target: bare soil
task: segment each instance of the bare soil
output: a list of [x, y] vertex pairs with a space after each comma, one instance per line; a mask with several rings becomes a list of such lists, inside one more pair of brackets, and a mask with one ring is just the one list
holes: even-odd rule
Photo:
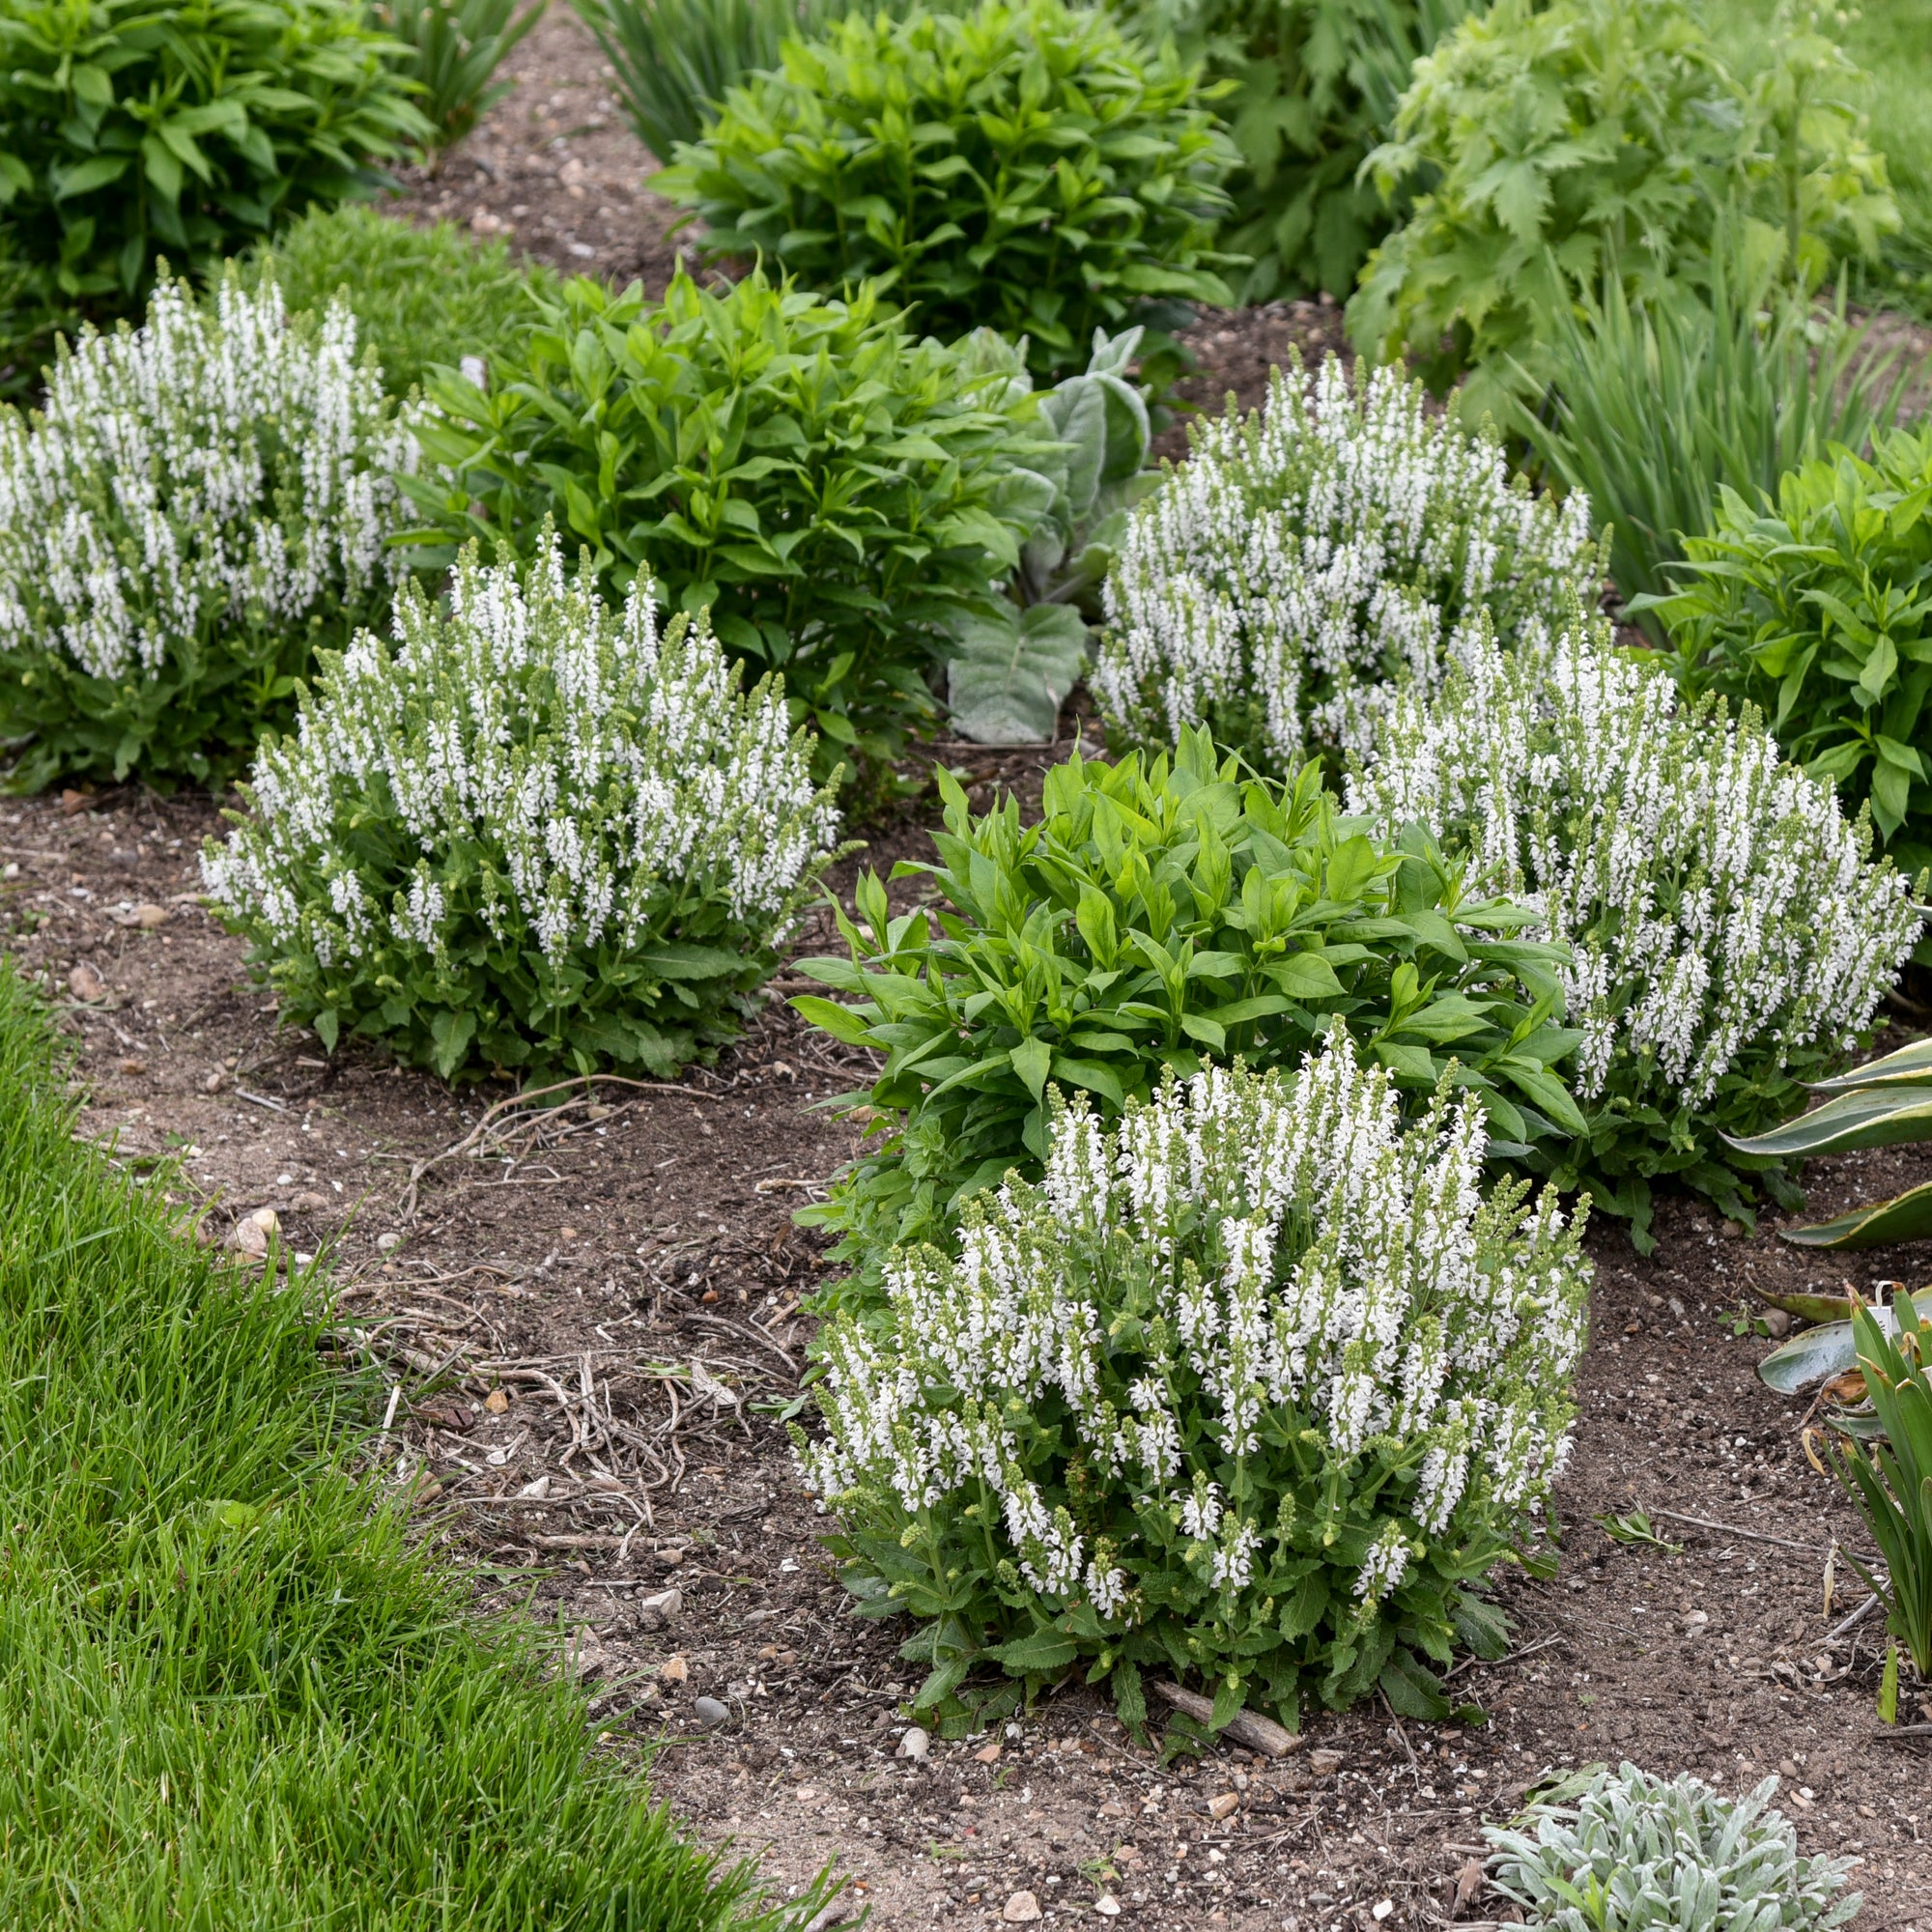
[[[65, 1007], [86, 1131], [127, 1161], [176, 1153], [175, 1195], [215, 1239], [269, 1206], [294, 1250], [326, 1256], [339, 1289], [343, 1347], [369, 1349], [399, 1389], [384, 1450], [430, 1534], [474, 1572], [480, 1598], [524, 1597], [572, 1630], [611, 1745], [650, 1750], [654, 1790], [700, 1834], [756, 1858], [780, 1893], [833, 1862], [881, 1928], [990, 1925], [1021, 1889], [1061, 1920], [1114, 1896], [1122, 1921], [1152, 1929], [1440, 1925], [1479, 1832], [1548, 1768], [1623, 1758], [1741, 1791], [1776, 1772], [1805, 1848], [1860, 1855], [1869, 1932], [1932, 1925], [1932, 1803], [1918, 1744], [1880, 1735], [1873, 1619], [1833, 1642], [1826, 1633], [1863, 1598], [1842, 1554], [1830, 1615], [1821, 1598], [1828, 1551], [1865, 1547], [1855, 1515], [1801, 1454], [1798, 1412], [1751, 1374], [1769, 1342], [1732, 1331], [1752, 1289], [1924, 1278], [1917, 1252], [1833, 1262], [1725, 1230], [1696, 1203], [1666, 1200], [1649, 1263], [1607, 1223], [1591, 1237], [1599, 1272], [1574, 1463], [1557, 1495], [1564, 1569], [1555, 1582], [1499, 1579], [1516, 1636], [1509, 1662], [1464, 1667], [1456, 1687], [1490, 1715], [1482, 1728], [1395, 1721], [1380, 1708], [1311, 1719], [1305, 1750], [1271, 1764], [1234, 1748], [1163, 1770], [1084, 1688], [1065, 1689], [1006, 1735], [935, 1745], [923, 1764], [895, 1756], [916, 1673], [895, 1655], [905, 1632], [851, 1618], [773, 1408], [796, 1395], [810, 1323], [799, 1301], [824, 1275], [818, 1239], [790, 1221], [852, 1150], [852, 1132], [816, 1104], [862, 1082], [865, 1066], [775, 1002], [717, 1065], [670, 1087], [607, 1087], [538, 1126], [495, 1087], [461, 1091], [276, 1027], [271, 1005], [198, 901], [195, 849], [218, 821], [209, 801], [127, 794], [0, 806], [0, 937]], [[1926, 1155], [1892, 1151], [1818, 1164], [1810, 1206], [1828, 1211], [1932, 1174]], [[967, 776], [1036, 787], [1042, 754], [972, 752]], [[1678, 1551], [1612, 1542], [1594, 1519], [1640, 1505]], [[875, 840], [871, 861], [917, 854], [926, 841], [916, 810]], [[698, 1696], [729, 1712], [707, 1729]], [[647, 1601], [678, 1591], [668, 1619]]]

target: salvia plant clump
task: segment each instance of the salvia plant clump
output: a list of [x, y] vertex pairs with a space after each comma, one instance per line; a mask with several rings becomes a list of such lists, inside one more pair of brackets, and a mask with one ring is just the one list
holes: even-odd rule
[[[838, 1320], [825, 1345], [824, 1439], [795, 1435], [806, 1479], [842, 1521], [846, 1578], [870, 1615], [910, 1612], [926, 1624], [905, 1651], [934, 1666], [915, 1704], [961, 1729], [1010, 1709], [1023, 1690], [1081, 1661], [1111, 1681], [1124, 1719], [1140, 1723], [1147, 1670], [1203, 1680], [1223, 1724], [1246, 1703], [1269, 1704], [1296, 1722], [1304, 1695], [1338, 1708], [1378, 1690], [1409, 1715], [1446, 1714], [1435, 1671], [1460, 1643], [1493, 1644], [1501, 1622], [1469, 1587], [1533, 1535], [1535, 1514], [1564, 1459], [1573, 1410], [1568, 1382], [1583, 1344], [1589, 1268], [1550, 1192], [1526, 1208], [1521, 1181], [1483, 1194], [1483, 1112], [1445, 1079], [1421, 1120], [1406, 1130], [1390, 1073], [1361, 1063], [1342, 1024], [1294, 1074], [1218, 1065], [1163, 1085], [1104, 1128], [1082, 1094], [1057, 1111], [1041, 1184], [1018, 1179], [969, 1205], [955, 1252], [898, 1250], [889, 1267], [891, 1326]], [[1014, 1679], [973, 1708], [966, 1676], [983, 1660]]]
[[233, 278], [206, 305], [184, 283], [162, 285], [141, 328], [86, 334], [53, 370], [43, 412], [0, 413], [0, 739], [31, 739], [14, 780], [37, 787], [65, 773], [217, 782], [246, 764], [263, 724], [292, 716], [295, 687], [318, 643], [345, 643], [359, 624], [381, 621], [391, 602], [399, 474], [413, 466], [415, 448], [372, 367], [357, 362], [355, 320], [342, 306], [291, 324], [272, 281], [245, 293]]
[[790, 731], [781, 686], [768, 679], [747, 696], [703, 618], [676, 617], [661, 636], [648, 578], [639, 577], [620, 616], [582, 579], [567, 582], [554, 532], [528, 566], [483, 566], [472, 544], [458, 560], [445, 612], [409, 584], [397, 605], [395, 645], [363, 632], [344, 654], [327, 654], [294, 736], [265, 746], [248, 788], [256, 810], [203, 857], [207, 884], [294, 1020], [314, 1026], [327, 1047], [354, 1031], [448, 1077], [465, 1071], [637, 1069], [666, 1076], [729, 1036], [813, 886], [837, 826], [829, 791], [813, 787], [810, 736]]
[[1499, 440], [1424, 414], [1422, 390], [1389, 368], [1351, 384], [1331, 356], [1313, 374], [1277, 371], [1262, 412], [1227, 416], [1196, 430], [1192, 454], [1134, 514], [1105, 592], [1108, 627], [1093, 687], [1113, 731], [1127, 742], [1171, 745], [1184, 725], [1200, 722], [1264, 770], [1285, 775], [1315, 750], [1365, 747], [1396, 682], [1413, 679], [1432, 690], [1480, 612], [1489, 614], [1508, 639], [1547, 638], [1577, 595], [1593, 595], [1599, 569], [1587, 497], [1575, 492], [1561, 504], [1513, 479]]
[[1492, 1884], [1530, 1914], [1529, 1923], [1558, 1932], [1642, 1932], [1643, 1928], [1673, 1926], [1691, 1932], [1827, 1932], [1858, 1915], [1863, 1896], [1843, 1890], [1856, 1861], [1801, 1855], [1793, 1826], [1769, 1804], [1779, 1781], [1767, 1777], [1747, 1798], [1732, 1801], [1691, 1776], [1665, 1781], [1625, 1762], [1615, 1773], [1600, 1766], [1530, 1806], [1510, 1828], [1484, 1828], [1492, 1852]]
[[1650, 1179], [1671, 1173], [1732, 1214], [1748, 1219], [1751, 1177], [1796, 1203], [1778, 1160], [1727, 1149], [1720, 1136], [1755, 1134], [1803, 1106], [1802, 1083], [1824, 1075], [1856, 1044], [1919, 931], [1905, 878], [1887, 863], [1872, 864], [1869, 821], [1846, 822], [1831, 786], [1787, 764], [1752, 710], [1734, 723], [1717, 696], [1684, 705], [1668, 676], [1614, 649], [1608, 625], [1577, 613], [1548, 650], [1509, 655], [1483, 639], [1432, 703], [1417, 690], [1399, 698], [1371, 762], [1351, 779], [1350, 805], [1387, 828], [1419, 822], [1471, 860], [1472, 878], [1541, 907], [1548, 938], [1574, 949], [1563, 974], [1570, 1025], [1579, 1031], [1570, 1079], [1590, 1125], [1554, 1171], [1565, 1186], [1587, 1179], [1601, 1205], [1632, 1217], [1640, 1246], [1647, 1244]]

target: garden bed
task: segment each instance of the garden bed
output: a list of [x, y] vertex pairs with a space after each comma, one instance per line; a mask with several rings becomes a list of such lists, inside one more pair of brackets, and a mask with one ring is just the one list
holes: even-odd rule
[[[1099, 1879], [1146, 1927], [1375, 1924], [1438, 1923], [1485, 1817], [1497, 1818], [1545, 1768], [1625, 1757], [1739, 1790], [1780, 1769], [1805, 1849], [1859, 1853], [1873, 1932], [1921, 1925], [1932, 1909], [1932, 1850], [1918, 1745], [1879, 1736], [1872, 1624], [1827, 1650], [1826, 1632], [1863, 1597], [1842, 1556], [1830, 1620], [1820, 1591], [1833, 1539], [1861, 1548], [1856, 1516], [1802, 1457], [1794, 1410], [1751, 1375], [1765, 1341], [1730, 1332], [1752, 1285], [1798, 1290], [1918, 1268], [1917, 1254], [1833, 1263], [1733, 1233], [1686, 1200], [1660, 1204], [1658, 1253], [1641, 1263], [1610, 1223], [1590, 1237], [1599, 1271], [1574, 1461], [1558, 1493], [1564, 1567], [1556, 1582], [1506, 1581], [1515, 1661], [1464, 1668], [1455, 1689], [1490, 1713], [1484, 1729], [1396, 1722], [1381, 1709], [1313, 1719], [1304, 1750], [1271, 1765], [1228, 1748], [1191, 1770], [1133, 1748], [1094, 1693], [1069, 1687], [1009, 1736], [936, 1744], [923, 1765], [895, 1757], [913, 1672], [895, 1657], [902, 1632], [850, 1619], [773, 1407], [793, 1395], [809, 1331], [799, 1296], [821, 1273], [818, 1239], [790, 1223], [854, 1143], [815, 1103], [859, 1083], [861, 1065], [776, 1004], [718, 1064], [674, 1087], [608, 1088], [538, 1137], [508, 1114], [476, 1138], [503, 1088], [455, 1093], [352, 1050], [329, 1064], [307, 1035], [280, 1034], [234, 942], [200, 910], [194, 851], [216, 821], [206, 801], [125, 794], [30, 801], [0, 810], [7, 932], [25, 968], [65, 997], [87, 1097], [83, 1127], [128, 1157], [179, 1151], [213, 1237], [267, 1206], [298, 1250], [329, 1252], [344, 1314], [396, 1368], [395, 1478], [421, 1486], [419, 1522], [475, 1571], [479, 1600], [523, 1594], [575, 1630], [611, 1733], [658, 1743], [654, 1787], [702, 1833], [758, 1851], [781, 1891], [836, 1860], [888, 1926], [990, 1923], [1021, 1889], [1058, 1918], [1092, 1907]], [[1923, 1157], [1889, 1152], [1820, 1164], [1810, 1205], [1827, 1211], [1932, 1172]], [[1612, 1542], [1592, 1519], [1636, 1505], [1682, 1552]], [[950, 753], [983, 784], [1037, 775], [1040, 753]], [[916, 812], [873, 843], [873, 862], [922, 847]], [[700, 1695], [729, 1710], [715, 1730], [697, 1718]], [[674, 1588], [682, 1601], [668, 1620], [647, 1601]]]

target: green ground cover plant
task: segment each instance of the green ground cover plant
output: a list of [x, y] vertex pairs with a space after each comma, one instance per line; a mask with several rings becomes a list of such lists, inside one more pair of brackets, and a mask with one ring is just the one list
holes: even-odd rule
[[503, 60], [542, 18], [550, 0], [532, 0], [518, 14], [519, 0], [366, 0], [370, 24], [411, 50], [401, 70], [420, 90], [413, 99], [429, 128], [425, 144], [437, 169], [446, 153], [472, 130], [480, 117], [509, 93], [515, 82], [495, 77]]
[[890, 782], [889, 760], [938, 713], [930, 683], [952, 614], [1018, 563], [1018, 544], [1038, 514], [1013, 473], [1037, 456], [1040, 433], [1008, 407], [1003, 387], [982, 394], [964, 375], [957, 353], [933, 340], [915, 342], [888, 301], [869, 287], [838, 301], [753, 272], [719, 295], [679, 274], [660, 304], [580, 278], [538, 304], [538, 324], [494, 372], [487, 392], [457, 374], [431, 380], [438, 415], [417, 425], [426, 471], [409, 487], [434, 521], [426, 557], [440, 562], [470, 535], [529, 554], [548, 519], [589, 553], [598, 582], [616, 596], [646, 572], [676, 611], [709, 610], [717, 637], [756, 670], [781, 669], [795, 718], [819, 733], [822, 775], [843, 760], [849, 777], [873, 787]]
[[53, 327], [140, 311], [164, 257], [177, 272], [213, 273], [224, 257], [270, 234], [309, 208], [373, 192], [383, 167], [430, 134], [402, 70], [406, 49], [364, 25], [358, 10], [319, 0], [25, 0], [0, 16], [0, 242], [17, 273], [5, 333], [14, 344], [45, 345]]
[[1478, 1095], [1498, 1153], [1548, 1136], [1563, 1146], [1583, 1121], [1549, 1067], [1577, 1038], [1548, 1021], [1556, 997], [1555, 954], [1517, 937], [1536, 915], [1507, 900], [1465, 897], [1459, 875], [1424, 838], [1378, 843], [1342, 822], [1313, 765], [1288, 785], [1246, 780], [1199, 728], [1187, 730], [1172, 758], [1130, 755], [1115, 766], [1075, 756], [1048, 773], [1039, 821], [1024, 828], [1014, 799], [976, 815], [950, 776], [938, 778], [947, 811], [937, 864], [896, 867], [938, 888], [938, 911], [890, 916], [883, 884], [867, 874], [856, 894], [862, 924], [838, 916], [849, 957], [809, 959], [803, 969], [851, 1004], [804, 995], [792, 1004], [840, 1039], [883, 1051], [886, 1064], [863, 1100], [875, 1145], [806, 1218], [841, 1232], [840, 1257], [860, 1263], [850, 1297], [873, 1293], [884, 1253], [895, 1243], [945, 1238], [971, 1193], [999, 1183], [1010, 1166], [1035, 1176], [1046, 1151], [1053, 1088], [1086, 1094], [1109, 1121], [1162, 1080], [1238, 1056], [1254, 1066], [1296, 1064], [1321, 1040], [1336, 1014], [1412, 1101], [1433, 1094], [1454, 1057], [1457, 1082]]
[[313, 1028], [330, 1052], [348, 1035], [368, 1037], [447, 1079], [513, 1068], [535, 1079], [611, 1069], [668, 1077], [737, 1032], [828, 858], [838, 823], [829, 792], [813, 784], [810, 736], [789, 726], [781, 687], [765, 682], [748, 696], [701, 614], [660, 629], [648, 581], [637, 580], [620, 616], [603, 603], [587, 571], [568, 582], [554, 531], [528, 566], [483, 567], [473, 546], [459, 558], [443, 606], [407, 584], [396, 608], [394, 646], [365, 632], [343, 654], [326, 653], [291, 736], [265, 743], [246, 788], [254, 811], [204, 853], [204, 873], [220, 915], [252, 941], [251, 964], [275, 990], [287, 1020]]
[[1932, 773], [1919, 747], [1932, 677], [1932, 428], [1899, 428], [1875, 440], [1868, 459], [1841, 446], [1785, 471], [1771, 494], [1725, 488], [1716, 507], [1716, 529], [1690, 539], [1678, 591], [1655, 604], [1656, 615], [1668, 627], [1683, 681], [1757, 704], [1792, 759], [1836, 785], [1853, 805], [1868, 803], [1880, 838], [1904, 868], [1916, 871], [1932, 862]]
[[46, 1023], [13, 969], [0, 964], [0, 1493], [9, 1538], [0, 1592], [0, 1920], [47, 1932], [141, 1932], [156, 1924], [344, 1927], [346, 1932], [520, 1932], [536, 1923], [564, 1932], [705, 1932], [795, 1926], [817, 1903], [763, 1912], [747, 1873], [687, 1848], [635, 1774], [597, 1747], [583, 1693], [556, 1665], [554, 1646], [518, 1617], [479, 1615], [469, 1581], [440, 1566], [361, 1463], [380, 1391], [333, 1364], [324, 1280], [242, 1271], [180, 1232], [169, 1165], [142, 1177], [75, 1138], [75, 1106]]
[[1589, 1186], [1600, 1208], [1628, 1218], [1639, 1251], [1650, 1247], [1651, 1182], [1668, 1176], [1747, 1225], [1758, 1187], [1796, 1207], [1791, 1162], [1776, 1152], [1737, 1147], [1802, 1106], [1804, 1084], [1831, 1075], [1864, 1036], [1920, 931], [1907, 880], [1886, 860], [1872, 861], [1869, 820], [1847, 822], [1830, 786], [1786, 763], [1755, 712], [1733, 721], [1717, 696], [1686, 703], [1665, 670], [1615, 648], [1607, 622], [1578, 613], [1553, 644], [1536, 653], [1472, 647], [1435, 698], [1406, 691], [1350, 785], [1350, 805], [1386, 835], [1418, 823], [1468, 865], [1472, 889], [1531, 899], [1544, 913], [1536, 935], [1570, 949], [1560, 977], [1567, 1021], [1581, 1037], [1560, 1069], [1588, 1121], [1587, 1131], [1560, 1151], [1538, 1143], [1525, 1163], [1566, 1187]]
[[[952, 341], [980, 324], [1028, 342], [1032, 367], [1045, 377], [1082, 366], [1094, 332], [1172, 318], [1177, 301], [1233, 301], [1211, 242], [1234, 152], [1173, 50], [1146, 51], [1105, 13], [1045, 0], [983, 0], [965, 14], [853, 15], [781, 48], [780, 68], [732, 87], [718, 117], [655, 184], [696, 213], [712, 254], [775, 259], [808, 285], [834, 291], [873, 277], [905, 306], [917, 328]], [[1179, 353], [1150, 340], [1143, 358], [1175, 373]]]
[[1722, 209], [1743, 209], [1758, 247], [1798, 278], [1815, 282], [1839, 255], [1875, 256], [1881, 237], [1898, 223], [1883, 159], [1866, 141], [1857, 71], [1832, 41], [1812, 31], [1787, 31], [1748, 87], [1725, 68], [1706, 28], [1685, 0], [1499, 0], [1422, 60], [1396, 117], [1394, 137], [1373, 157], [1378, 179], [1392, 190], [1412, 182], [1421, 194], [1407, 219], [1372, 255], [1348, 315], [1351, 339], [1378, 360], [1414, 354], [1439, 386], [1473, 362], [1484, 376], [1466, 406], [1478, 409], [1508, 384], [1499, 357], [1514, 355], [1541, 376], [1538, 348], [1579, 286], [1593, 288], [1612, 262], [1644, 302], [1680, 280], [1700, 281]]
[[537, 321], [530, 296], [554, 299], [558, 277], [542, 263], [518, 264], [505, 242], [480, 242], [446, 221], [423, 229], [355, 204], [312, 212], [240, 262], [243, 287], [276, 282], [289, 313], [321, 312], [339, 299], [355, 318], [358, 350], [375, 354], [385, 391], [401, 400], [437, 366], [456, 370], [512, 353], [522, 332]]
[[271, 281], [248, 294], [232, 274], [212, 301], [202, 302], [185, 282], [159, 286], [141, 328], [87, 333], [53, 368], [43, 411], [0, 410], [0, 743], [10, 743], [12, 786], [37, 790], [61, 775], [218, 786], [248, 761], [263, 728], [293, 715], [296, 687], [318, 643], [339, 643], [387, 611], [399, 559], [387, 542], [404, 521], [395, 477], [414, 461], [414, 445], [370, 366], [357, 360], [354, 318], [341, 306], [290, 323]]
[[[955, 1249], [900, 1251], [889, 1264], [890, 1325], [837, 1321], [824, 1344], [820, 1442], [794, 1432], [804, 1475], [840, 1519], [843, 1577], [864, 1615], [920, 1620], [901, 1654], [931, 1668], [913, 1703], [953, 1735], [984, 1727], [1075, 1666], [1110, 1687], [1122, 1719], [1137, 1731], [1146, 1718], [1145, 1672], [1193, 1676], [1213, 1698], [1212, 1728], [1254, 1702], [1297, 1727], [1308, 1706], [1343, 1707], [1379, 1692], [1398, 1715], [1437, 1720], [1451, 1712], [1438, 1676], [1459, 1647], [1495, 1656], [1506, 1629], [1481, 1583], [1498, 1562], [1524, 1561], [1575, 1412], [1569, 1382], [1583, 1347], [1590, 1270], [1549, 1190], [1530, 1208], [1519, 1181], [1485, 1196], [1483, 1105], [1442, 1084], [1407, 1126], [1389, 1070], [1362, 1062], [1339, 1017], [1321, 1048], [1293, 1072], [1216, 1066], [1161, 1085], [1104, 1127], [1084, 1094], [1053, 1110], [1041, 1182], [1013, 1181], [969, 1206]], [[987, 1691], [966, 1682], [983, 1664], [1010, 1680]]]

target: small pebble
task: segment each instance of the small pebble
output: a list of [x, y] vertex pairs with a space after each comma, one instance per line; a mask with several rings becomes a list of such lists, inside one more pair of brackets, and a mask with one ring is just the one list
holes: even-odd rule
[[1236, 1793], [1228, 1792], [1217, 1795], [1209, 1801], [1208, 1808], [1210, 1817], [1216, 1821], [1222, 1821], [1233, 1815], [1238, 1809], [1239, 1800]]
[[689, 1677], [689, 1667], [684, 1658], [680, 1655], [674, 1655], [660, 1667], [659, 1675], [663, 1680], [672, 1683], [685, 1683]]
[[663, 1628], [676, 1618], [682, 1608], [682, 1595], [680, 1590], [672, 1588], [640, 1599], [638, 1605], [639, 1626], [647, 1631]]
[[1790, 1333], [1793, 1319], [1785, 1310], [1774, 1309], [1766, 1313], [1763, 1319], [1767, 1332], [1774, 1338], [1781, 1339]]
[[708, 1728], [716, 1728], [729, 1722], [731, 1715], [728, 1706], [714, 1697], [700, 1696], [695, 1700], [695, 1710], [699, 1721]]
[[1341, 1752], [1330, 1749], [1318, 1749], [1310, 1752], [1308, 1762], [1311, 1773], [1318, 1777], [1327, 1776], [1339, 1769], [1343, 1761]]
[[897, 1756], [916, 1762], [923, 1762], [929, 1756], [931, 1739], [923, 1727], [913, 1726], [902, 1735], [897, 1749]]
[[1102, 1893], [1094, 1902], [1094, 1910], [1101, 1916], [1109, 1918], [1119, 1916], [1122, 1909], [1118, 1899], [1110, 1893]]
[[495, 1414], [503, 1414], [510, 1407], [510, 1398], [507, 1392], [499, 1387], [490, 1391], [486, 1397], [483, 1406], [488, 1412]]
[[1023, 1889], [1010, 1894], [1001, 1916], [1006, 1922], [1026, 1923], [1040, 1920], [1042, 1914], [1037, 1897], [1034, 1891]]
[[380, 1252], [388, 1253], [393, 1251], [401, 1245], [402, 1236], [397, 1233], [390, 1230], [377, 1236], [376, 1247]]

